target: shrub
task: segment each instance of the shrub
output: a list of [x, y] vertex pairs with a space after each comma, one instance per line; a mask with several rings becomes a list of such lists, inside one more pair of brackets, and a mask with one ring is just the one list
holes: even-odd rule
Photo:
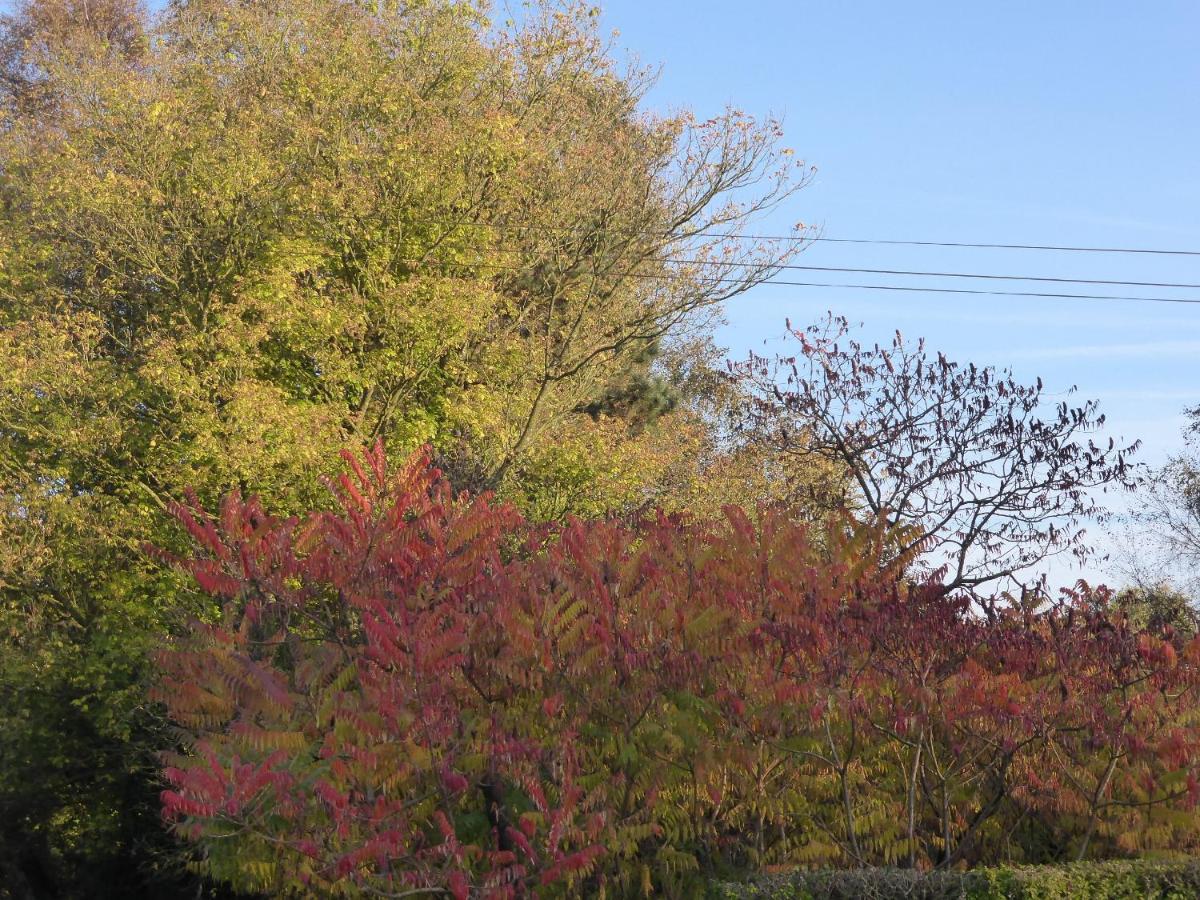
[[762, 878], [750, 883], [713, 885], [709, 897], [724, 900], [960, 900], [1072, 900], [1079, 897], [1094, 900], [1145, 900], [1182, 900], [1200, 895], [1200, 861], [1171, 862], [1144, 860], [1124, 860], [1049, 866], [988, 868], [965, 872], [939, 871], [924, 873], [911, 870], [881, 868], [856, 870], [799, 872]]
[[1109, 855], [1138, 848], [1194, 846], [1198, 728], [1194, 715], [1200, 640], [1134, 628], [1103, 591], [1080, 591], [1049, 611], [1013, 605], [993, 620], [971, 616], [967, 598], [903, 578], [910, 535], [843, 518], [816, 529], [772, 508], [751, 519], [732, 507], [720, 527], [658, 515], [636, 522], [575, 520], [558, 530], [528, 525], [510, 508], [452, 493], [423, 456], [391, 474], [378, 447], [336, 484], [339, 509], [300, 520], [272, 518], [256, 500], [228, 497], [215, 519], [193, 505], [176, 510], [201, 552], [182, 564], [224, 607], [223, 617], [162, 651], [159, 697], [182, 729], [183, 750], [168, 760], [164, 809], [180, 835], [201, 845], [208, 873], [244, 889], [337, 894], [427, 892], [503, 897], [528, 893], [695, 896], [707, 881], [775, 865], [955, 867], [1025, 859], [1040, 853]]

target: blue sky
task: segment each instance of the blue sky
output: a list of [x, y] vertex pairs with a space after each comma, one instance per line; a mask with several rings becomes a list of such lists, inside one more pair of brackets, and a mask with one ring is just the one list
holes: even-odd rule
[[[620, 30], [616, 45], [663, 69], [649, 103], [656, 108], [688, 106], [704, 117], [732, 104], [754, 113], [783, 115], [788, 145], [819, 170], [816, 180], [760, 229], [784, 233], [795, 221], [818, 224], [832, 237], [1160, 248], [1200, 250], [1200, 4], [1189, 2], [1111, 2], [917, 3], [754, 0], [745, 2], [610, 0], [603, 6], [606, 27]], [[962, 360], [1013, 367], [1020, 376], [1043, 376], [1051, 393], [1078, 385], [1081, 396], [1099, 398], [1113, 434], [1145, 440], [1144, 460], [1152, 463], [1181, 448], [1181, 409], [1200, 402], [1195, 363], [1200, 350], [1200, 306], [918, 294], [763, 286], [729, 304], [721, 340], [734, 356], [777, 346], [785, 317], [806, 324], [831, 309], [863, 323], [866, 338], [886, 339], [896, 328]], [[803, 253], [802, 264], [1200, 283], [1200, 258], [817, 244]], [[1200, 298], [1200, 290], [1063, 287], [1064, 292], [1141, 293]], [[916, 284], [942, 281], [878, 277], [879, 282]], [[979, 282], [945, 282], [945, 286], [977, 287]]]
[[[660, 108], [687, 106], [706, 116], [731, 103], [754, 113], [783, 115], [789, 147], [818, 168], [817, 179], [763, 225], [782, 232], [798, 221], [820, 224], [828, 236], [1200, 249], [1200, 53], [1200, 4], [1189, 2], [908, 3], [759, 0], [734, 3], [611, 0], [604, 5], [606, 26], [619, 30], [618, 46], [663, 69], [649, 103]], [[1200, 350], [1200, 306], [912, 294], [765, 286], [730, 304], [722, 340], [736, 356], [780, 333], [785, 317], [808, 323], [830, 308], [864, 323], [867, 336], [920, 335], [957, 358], [1014, 367], [1019, 374], [1042, 375], [1053, 392], [1073, 385], [1101, 400], [1115, 431], [1145, 439], [1147, 460], [1179, 448], [1179, 410], [1200, 400], [1193, 362]], [[805, 264], [1200, 283], [1200, 258], [816, 244], [798, 261]], [[1200, 297], [1200, 290], [1063, 287], [1064, 292], [1137, 293]], [[916, 284], [936, 281], [882, 277], [879, 282]], [[946, 286], [977, 287], [979, 282], [946, 282]]]

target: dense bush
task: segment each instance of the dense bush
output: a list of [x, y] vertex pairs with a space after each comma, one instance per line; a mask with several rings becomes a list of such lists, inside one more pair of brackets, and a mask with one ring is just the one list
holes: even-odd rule
[[1200, 640], [1135, 627], [1105, 592], [1081, 590], [1049, 610], [1011, 603], [992, 620], [971, 615], [968, 599], [904, 576], [910, 535], [841, 518], [817, 529], [770, 508], [751, 518], [731, 507], [725, 526], [691, 525], [677, 518], [575, 521], [559, 531], [526, 525], [512, 509], [451, 492], [421, 457], [394, 475], [377, 449], [336, 486], [341, 509], [300, 520], [272, 518], [257, 501], [228, 497], [216, 519], [193, 507], [177, 511], [202, 552], [184, 564], [204, 590], [225, 601], [224, 619], [163, 650], [160, 698], [183, 729], [184, 750], [169, 760], [164, 807], [179, 834], [199, 844], [208, 872], [245, 889], [336, 893], [446, 891], [458, 897], [566, 893], [694, 896], [706, 881], [775, 865], [954, 867], [1194, 846]]
[[925, 873], [898, 869], [872, 869], [796, 872], [757, 879], [751, 883], [715, 885], [708, 894], [714, 900], [961, 900], [1073, 900], [1078, 897], [1093, 900], [1186, 900], [1200, 895], [1200, 861], [1169, 862], [1144, 860], [980, 869], [967, 872], [938, 871]]

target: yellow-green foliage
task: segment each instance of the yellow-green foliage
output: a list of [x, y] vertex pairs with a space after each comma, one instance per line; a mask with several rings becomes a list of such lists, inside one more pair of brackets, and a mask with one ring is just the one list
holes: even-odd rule
[[[152, 23], [112, 0], [81, 13], [72, 0], [34, 0], [0, 27], [0, 283], [0, 568], [3, 700], [0, 705], [1, 786], [46, 854], [75, 853], [86, 836], [120, 854], [138, 773], [157, 738], [134, 750], [126, 741], [152, 724], [140, 682], [140, 661], [185, 604], [179, 584], [143, 555], [143, 543], [172, 544], [163, 509], [189, 486], [208, 502], [232, 488], [260, 494], [273, 509], [296, 511], [323, 501], [320, 480], [340, 448], [384, 439], [394, 456], [431, 441], [458, 485], [494, 488], [540, 518], [634, 506], [696, 482], [692, 456], [703, 419], [668, 404], [603, 405], [616, 386], [651, 385], [653, 349], [704, 323], [716, 304], [765, 276], [790, 251], [695, 235], [732, 231], [800, 184], [775, 147], [777, 128], [734, 114], [700, 125], [685, 114], [660, 119], [638, 109], [648, 78], [613, 61], [587, 7], [548, 5], [508, 28], [465, 0], [397, 4], [338, 0], [177, 0]], [[91, 33], [101, 8], [118, 13], [123, 29]], [[721, 263], [671, 265], [670, 255]], [[80, 784], [95, 797], [65, 803]]]
[[996, 867], [965, 872], [882, 869], [799, 872], [768, 877], [749, 884], [713, 884], [707, 895], [715, 900], [827, 900], [858, 897], [862, 900], [899, 900], [906, 897], [922, 900], [1074, 900], [1081, 897], [1091, 900], [1142, 900], [1146, 898], [1177, 900], [1194, 897], [1200, 892], [1200, 868], [1193, 862], [1172, 862], [1137, 860], [1042, 866]]

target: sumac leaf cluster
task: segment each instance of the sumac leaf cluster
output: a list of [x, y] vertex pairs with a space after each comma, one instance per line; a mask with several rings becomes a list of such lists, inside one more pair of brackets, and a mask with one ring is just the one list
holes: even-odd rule
[[1195, 713], [1200, 641], [1164, 627], [1136, 627], [1104, 591], [1081, 587], [1050, 608], [1007, 603], [991, 618], [976, 615], [970, 598], [937, 582], [916, 583], [902, 549], [920, 545], [902, 526], [839, 517], [817, 527], [781, 509], [727, 510], [724, 525], [700, 525], [665, 515], [535, 526], [484, 496], [454, 495], [423, 455], [393, 473], [380, 449], [357, 458], [334, 486], [336, 508], [300, 519], [272, 517], [256, 500], [231, 495], [213, 517], [193, 503], [175, 509], [197, 546], [193, 558], [175, 561], [224, 604], [224, 615], [162, 648], [158, 697], [180, 729], [180, 747], [165, 763], [164, 812], [180, 836], [197, 844], [208, 873], [242, 888], [288, 893], [483, 896], [693, 896], [704, 880], [775, 866], [897, 865], [926, 869], [1011, 861], [1114, 856], [1194, 846], [1200, 724]]

